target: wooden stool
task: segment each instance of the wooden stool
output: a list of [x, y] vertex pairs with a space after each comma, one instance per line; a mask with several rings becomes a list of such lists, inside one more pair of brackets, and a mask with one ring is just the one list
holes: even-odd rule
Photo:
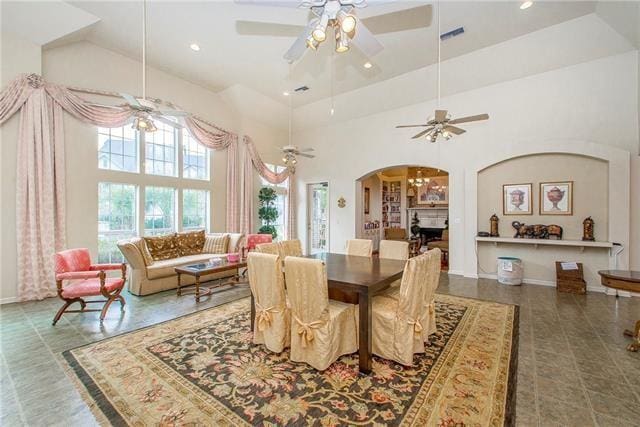
[[[632, 292], [640, 293], [640, 272], [636, 271], [614, 270], [603, 270], [598, 272], [601, 277], [601, 282], [603, 286], [617, 290], [616, 291], [616, 297], [618, 297], [617, 291], [622, 290]], [[633, 338], [633, 342], [627, 346], [627, 350], [634, 352], [640, 351], [640, 320], [637, 320], [635, 326], [634, 331], [628, 330], [623, 331], [625, 336], [629, 336]]]

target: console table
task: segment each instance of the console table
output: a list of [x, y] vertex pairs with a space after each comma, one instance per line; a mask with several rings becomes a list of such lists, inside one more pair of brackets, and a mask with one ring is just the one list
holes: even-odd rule
[[[601, 284], [606, 287], [618, 290], [640, 293], [640, 271], [612, 270], [602, 270], [597, 273], [601, 276]], [[635, 352], [640, 350], [640, 320], [637, 320], [635, 326], [634, 331], [626, 330], [624, 331], [624, 335], [629, 336], [633, 338], [633, 342], [627, 346], [627, 350]]]

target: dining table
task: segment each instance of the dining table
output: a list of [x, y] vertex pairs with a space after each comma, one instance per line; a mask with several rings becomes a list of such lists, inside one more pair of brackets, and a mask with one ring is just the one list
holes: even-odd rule
[[[364, 374], [369, 374], [372, 369], [372, 300], [375, 294], [387, 288], [395, 281], [401, 279], [406, 261], [390, 259], [381, 259], [377, 257], [368, 257], [331, 253], [319, 253], [307, 256], [309, 258], [320, 259], [324, 262], [327, 272], [329, 298], [358, 305], [359, 327], [358, 343], [359, 371]], [[255, 305], [252, 295], [251, 300], [251, 327], [253, 331], [255, 315]]]

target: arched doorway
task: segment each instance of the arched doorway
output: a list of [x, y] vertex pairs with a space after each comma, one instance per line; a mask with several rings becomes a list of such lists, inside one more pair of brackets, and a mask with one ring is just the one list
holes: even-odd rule
[[373, 240], [375, 252], [381, 239], [409, 239], [415, 252], [425, 252], [429, 247], [438, 246], [445, 252], [443, 267], [448, 269], [449, 191], [449, 175], [447, 171], [422, 165], [398, 165], [372, 171], [356, 180], [356, 237]]

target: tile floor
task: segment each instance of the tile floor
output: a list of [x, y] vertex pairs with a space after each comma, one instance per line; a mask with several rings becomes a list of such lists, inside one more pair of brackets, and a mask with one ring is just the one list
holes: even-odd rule
[[[640, 298], [620, 298], [594, 293], [583, 296], [556, 293], [554, 288], [528, 285], [517, 287], [502, 286], [491, 280], [471, 280], [443, 274], [438, 292], [520, 305], [520, 328], [517, 407], [517, 424], [524, 426], [566, 425], [571, 426], [640, 426], [640, 353], [630, 353], [624, 349], [629, 340], [621, 334], [622, 329], [630, 327], [640, 315]], [[227, 302], [249, 294], [246, 285], [233, 288], [221, 288], [197, 305], [191, 296], [176, 297], [173, 291], [140, 298], [126, 294], [127, 306], [122, 316], [116, 303], [101, 328], [97, 319], [98, 313], [65, 315], [55, 328], [51, 326], [51, 319], [60, 305], [57, 299], [0, 306], [0, 426], [39, 425], [84, 426], [96, 425], [93, 417], [55, 357], [64, 350]]]

